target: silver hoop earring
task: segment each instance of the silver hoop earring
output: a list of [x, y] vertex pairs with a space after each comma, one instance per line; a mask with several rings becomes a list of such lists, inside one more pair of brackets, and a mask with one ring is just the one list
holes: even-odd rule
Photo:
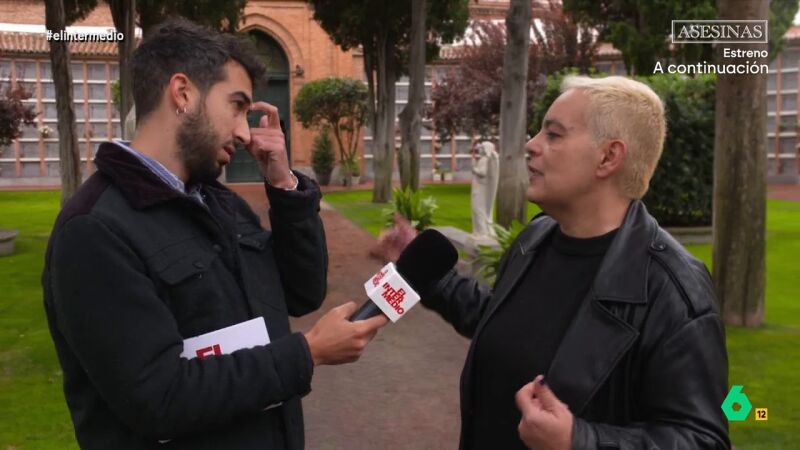
[[176, 108], [176, 115], [180, 115], [181, 114], [186, 113], [186, 108], [185, 106], [182, 108]]

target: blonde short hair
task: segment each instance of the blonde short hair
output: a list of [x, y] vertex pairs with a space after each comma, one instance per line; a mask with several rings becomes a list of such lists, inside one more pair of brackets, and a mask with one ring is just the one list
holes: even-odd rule
[[621, 168], [620, 178], [622, 193], [631, 198], [640, 199], [647, 192], [650, 181], [662, 152], [666, 131], [666, 123], [663, 103], [656, 93], [646, 84], [623, 77], [613, 76], [602, 78], [591, 78], [584, 76], [567, 76], [561, 84], [561, 93], [575, 88], [589, 96], [589, 105], [586, 112], [587, 123], [597, 143], [605, 139], [620, 139], [627, 145], [627, 154]]

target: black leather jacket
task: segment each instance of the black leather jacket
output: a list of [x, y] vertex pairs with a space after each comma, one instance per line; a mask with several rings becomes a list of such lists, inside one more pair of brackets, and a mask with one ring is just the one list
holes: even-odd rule
[[[717, 310], [709, 274], [706, 268], [660, 227], [641, 202], [634, 200], [599, 269], [587, 299], [582, 304], [561, 343], [546, 377], [552, 389], [574, 414], [573, 449], [705, 449], [730, 448], [727, 421], [720, 407], [727, 393], [727, 357], [724, 332]], [[558, 225], [551, 217], [543, 216], [531, 222], [516, 240], [502, 262], [494, 290], [452, 272], [440, 282], [434, 293], [425, 296], [421, 303], [437, 312], [461, 334], [472, 339], [461, 380], [462, 448], [472, 448], [471, 443], [465, 440], [473, 413], [471, 401], [474, 347], [486, 323], [531, 266], [539, 244]]]

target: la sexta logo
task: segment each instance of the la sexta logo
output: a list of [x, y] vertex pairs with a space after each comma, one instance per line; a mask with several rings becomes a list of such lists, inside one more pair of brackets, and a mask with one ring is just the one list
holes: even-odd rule
[[[747, 420], [749, 414], [753, 407], [748, 397], [743, 391], [744, 385], [733, 385], [721, 406], [721, 408], [729, 421], [734, 422]], [[764, 421], [768, 420], [768, 408], [755, 408], [755, 421]]]

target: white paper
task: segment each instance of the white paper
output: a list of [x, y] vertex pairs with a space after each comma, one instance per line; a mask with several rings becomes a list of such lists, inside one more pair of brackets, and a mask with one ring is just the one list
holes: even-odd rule
[[253, 319], [224, 328], [184, 340], [184, 349], [180, 356], [187, 359], [192, 359], [198, 357], [202, 358], [217, 355], [229, 354], [241, 349], [251, 348], [256, 346], [270, 344], [270, 338], [263, 317], [258, 317]]
[[[192, 359], [198, 357], [204, 358], [209, 356], [229, 354], [241, 349], [252, 348], [256, 346], [270, 344], [270, 338], [263, 317], [258, 317], [247, 321], [184, 340], [184, 349], [180, 356], [187, 359]], [[282, 401], [268, 406], [263, 410], [267, 410], [282, 405]]]

